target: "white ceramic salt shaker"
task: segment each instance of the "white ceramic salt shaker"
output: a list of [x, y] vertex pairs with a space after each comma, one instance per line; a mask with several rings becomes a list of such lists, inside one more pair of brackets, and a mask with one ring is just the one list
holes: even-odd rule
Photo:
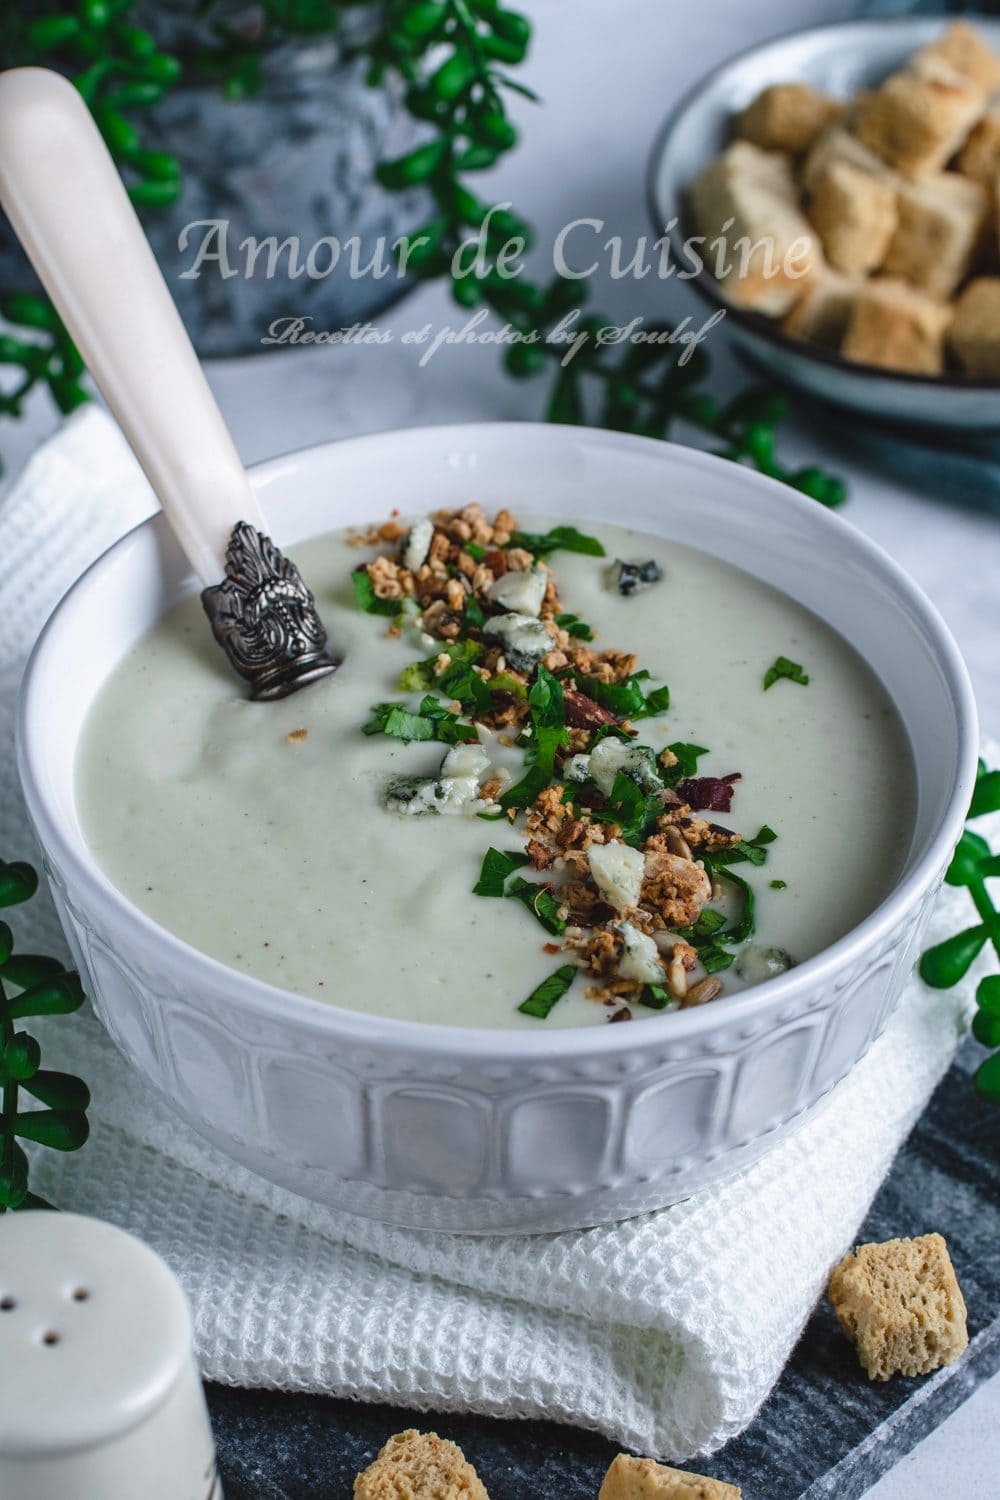
[[184, 1294], [168, 1266], [144, 1244], [111, 1225], [75, 1215], [32, 1211], [0, 1217], [0, 1500], [221, 1500], [210, 1427], [193, 1351], [191, 1314]]

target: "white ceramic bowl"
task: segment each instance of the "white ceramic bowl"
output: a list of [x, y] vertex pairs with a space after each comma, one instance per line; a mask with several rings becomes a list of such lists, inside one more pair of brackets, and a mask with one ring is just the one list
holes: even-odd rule
[[968, 678], [953, 641], [933, 608], [890, 559], [846, 522], [787, 488], [720, 459], [655, 441], [569, 427], [486, 425], [396, 432], [314, 448], [258, 466], [252, 476], [278, 543], [290, 543], [338, 525], [470, 501], [556, 515], [584, 524], [610, 520], [688, 542], [756, 574], [809, 606], [863, 652], [896, 700], [913, 746], [919, 784], [912, 845], [898, 888], [861, 926], [820, 955], [767, 984], [708, 1006], [622, 1026], [526, 1032], [435, 1026], [362, 1015], [269, 987], [210, 959], [162, 929], [129, 902], [99, 870], [81, 834], [74, 795], [74, 760], [81, 727], [99, 686], [130, 646], [195, 581], [161, 520], [147, 521], [115, 545], [75, 584], [44, 630], [25, 676], [19, 723], [19, 768], [54, 896], [94, 1007], [120, 1049], [198, 1131], [250, 1168], [311, 1198], [400, 1224], [468, 1230], [548, 1230], [608, 1221], [673, 1202], [758, 1154], [845, 1077], [885, 1025], [919, 946], [930, 904], [962, 827], [977, 763], [975, 711]]
[[[687, 265], [679, 250], [691, 226], [686, 206], [689, 187], [702, 168], [722, 150], [731, 137], [733, 117], [767, 85], [800, 80], [844, 99], [883, 80], [917, 49], [938, 37], [948, 24], [947, 16], [879, 18], [811, 28], [759, 45], [730, 60], [701, 81], [674, 110], [657, 137], [650, 158], [648, 184], [650, 210], [659, 234], [675, 217], [678, 221], [670, 236], [678, 266]], [[736, 309], [724, 302], [713, 278], [706, 271], [691, 283], [714, 310], [726, 310], [726, 324], [738, 348], [758, 366], [782, 383], [866, 416], [933, 428], [982, 430], [1000, 428], [1000, 381], [895, 373], [845, 360], [835, 351], [785, 335], [778, 321]], [[975, 17], [975, 23], [1000, 54], [1000, 20]]]

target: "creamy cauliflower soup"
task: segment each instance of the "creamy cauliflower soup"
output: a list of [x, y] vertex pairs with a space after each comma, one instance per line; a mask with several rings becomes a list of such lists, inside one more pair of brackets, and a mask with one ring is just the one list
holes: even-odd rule
[[278, 703], [248, 702], [210, 634], [197, 596], [171, 609], [123, 659], [94, 701], [78, 755], [77, 799], [84, 836], [109, 879], [152, 919], [210, 956], [273, 985], [355, 1010], [434, 1023], [534, 1028], [630, 1021], [725, 998], [821, 951], [867, 916], [889, 892], [905, 857], [912, 821], [913, 769], [903, 726], [879, 681], [848, 644], [801, 605], [735, 568], [674, 542], [608, 525], [578, 528], [471, 507], [354, 533], [331, 533], [290, 549], [312, 588], [341, 666], [336, 674]]

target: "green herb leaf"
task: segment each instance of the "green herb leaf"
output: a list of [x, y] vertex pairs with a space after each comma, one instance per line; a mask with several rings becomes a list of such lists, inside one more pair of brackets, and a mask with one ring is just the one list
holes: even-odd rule
[[777, 834], [769, 826], [764, 825], [753, 839], [738, 842], [732, 845], [712, 852], [705, 862], [714, 867], [748, 862], [759, 868], [767, 861], [767, 845], [777, 840]]
[[707, 945], [699, 950], [699, 959], [707, 975], [712, 975], [727, 970], [733, 963], [736, 955], [718, 943], [713, 943]]
[[373, 584], [365, 568], [361, 567], [351, 573], [356, 600], [359, 606], [368, 613], [389, 616], [395, 616], [400, 610], [400, 601], [380, 598], [376, 596]]
[[554, 775], [556, 753], [559, 747], [568, 742], [563, 689], [557, 678], [543, 666], [539, 666], [537, 676], [528, 694], [531, 721], [525, 752], [526, 775], [500, 797], [500, 806], [504, 809], [529, 806], [549, 783]]
[[800, 685], [808, 685], [810, 678], [805, 674], [801, 665], [783, 656], [779, 656], [767, 670], [764, 676], [763, 685], [765, 692], [769, 689], [778, 681], [784, 679]]
[[646, 696], [641, 684], [650, 678], [650, 673], [644, 669], [618, 683], [607, 683], [593, 677], [581, 677], [579, 681], [581, 689], [585, 694], [619, 718], [635, 720], [666, 712], [669, 707], [670, 697], [669, 688], [664, 685]]
[[362, 726], [362, 733], [369, 735], [383, 734], [407, 742], [436, 740], [450, 744], [473, 742], [478, 739], [475, 726], [444, 707], [438, 698], [428, 694], [422, 700], [418, 710], [414, 712], [401, 703], [385, 703], [372, 705], [373, 718]]
[[775, 879], [769, 882], [770, 889], [779, 890], [787, 888], [787, 882], [780, 879]]
[[673, 789], [680, 781], [696, 776], [698, 759], [709, 753], [708, 748], [685, 742], [675, 742], [666, 747], [676, 758], [677, 763], [666, 769], [660, 761], [660, 772], [666, 785]]
[[545, 557], [558, 549], [593, 556], [606, 556], [605, 549], [598, 539], [581, 533], [575, 526], [560, 525], [543, 534], [514, 531], [509, 545], [523, 548], [533, 554], [536, 558]]
[[519, 1005], [518, 1009], [521, 1013], [541, 1019], [546, 1019], [558, 1001], [564, 996], [571, 986], [579, 971], [575, 965], [563, 965], [545, 980]]
[[515, 871], [529, 862], [529, 856], [522, 852], [500, 851], [490, 846], [484, 857], [479, 878], [473, 889], [473, 893], [483, 897], [504, 897], [506, 882]]
[[590, 626], [574, 614], [560, 614], [555, 617], [555, 624], [568, 632], [571, 638], [590, 641], [594, 638], [594, 633]]
[[656, 985], [648, 984], [643, 987], [639, 997], [639, 1003], [645, 1007], [656, 1010], [663, 1010], [676, 1003], [668, 990]]
[[551, 934], [561, 936], [565, 931], [567, 922], [558, 915], [561, 903], [553, 894], [550, 887], [526, 880], [522, 877], [517, 877], [505, 893], [507, 897], [519, 900], [536, 918], [545, 930]]

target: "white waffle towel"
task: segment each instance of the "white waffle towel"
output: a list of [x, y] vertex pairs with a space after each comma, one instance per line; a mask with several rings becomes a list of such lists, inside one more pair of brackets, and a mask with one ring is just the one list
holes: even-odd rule
[[[835, 1260], [848, 1248], [890, 1163], [951, 1058], [967, 1022], [972, 984], [952, 993], [932, 993], [915, 979], [885, 1035], [813, 1118], [743, 1175], [677, 1207], [608, 1228], [525, 1239], [440, 1236], [394, 1229], [329, 1211], [288, 1194], [231, 1163], [192, 1134], [124, 1063], [88, 1014], [51, 1021], [42, 1036], [47, 1065], [79, 1072], [93, 1088], [92, 1140], [76, 1157], [36, 1151], [32, 1185], [58, 1206], [108, 1219], [139, 1235], [171, 1263], [192, 1300], [204, 1376], [238, 1385], [319, 1391], [437, 1411], [468, 1410], [508, 1417], [544, 1417], [597, 1429], [628, 1447], [676, 1461], [713, 1450], [747, 1425], [780, 1373]], [[115, 427], [100, 411], [80, 412], [37, 454], [0, 508], [0, 733], [12, 735], [14, 689], [28, 648], [55, 600], [93, 556], [153, 508], [151, 497]], [[0, 855], [33, 858], [8, 747], [0, 805]], [[20, 942], [64, 951], [48, 898], [41, 894], [15, 919]], [[963, 921], [965, 893], [944, 890], [932, 931], [945, 933]]]

